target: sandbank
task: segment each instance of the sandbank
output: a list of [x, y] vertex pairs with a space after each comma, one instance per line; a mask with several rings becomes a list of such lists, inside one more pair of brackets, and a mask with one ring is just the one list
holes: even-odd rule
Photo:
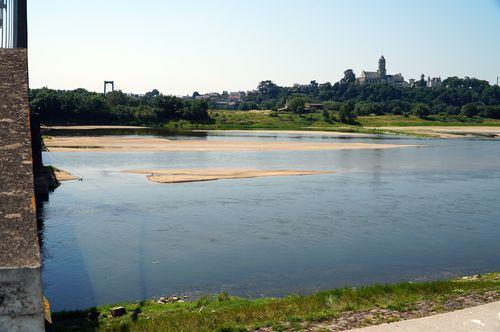
[[55, 171], [54, 169], [54, 174], [55, 176], [58, 181], [68, 181], [75, 180], [78, 178], [68, 172], [63, 170], [56, 169]]
[[217, 140], [174, 140], [161, 138], [147, 137], [124, 137], [102, 136], [66, 136], [64, 137], [54, 137], [48, 140], [45, 140], [45, 144], [49, 151], [54, 152], [173, 152], [177, 151], [198, 152], [223, 151], [317, 151], [340, 150], [379, 149], [402, 148], [416, 146], [412, 145], [372, 143], [352, 143], [337, 142], [333, 143], [319, 142], [260, 142]]
[[224, 179], [238, 179], [264, 177], [279, 176], [298, 176], [309, 175], [330, 174], [335, 173], [330, 171], [318, 171], [296, 170], [264, 170], [242, 169], [188, 169], [182, 170], [176, 169], [178, 170], [126, 170], [121, 172], [136, 174], [147, 174], [148, 180], [158, 183], [184, 183], [189, 182], [212, 181]]
[[405, 132], [411, 134], [422, 134], [435, 137], [446, 138], [457, 138], [467, 136], [481, 136], [500, 137], [500, 127], [486, 126], [388, 126], [384, 127], [370, 127], [366, 129], [389, 130], [387, 131]]

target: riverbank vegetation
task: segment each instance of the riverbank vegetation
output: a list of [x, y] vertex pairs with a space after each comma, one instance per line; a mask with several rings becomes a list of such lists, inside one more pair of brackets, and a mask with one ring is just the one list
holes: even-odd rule
[[208, 112], [212, 120], [210, 123], [195, 123], [187, 121], [172, 121], [164, 126], [172, 128], [199, 129], [262, 129], [319, 130], [351, 131], [370, 132], [374, 130], [365, 130], [365, 128], [391, 126], [500, 126], [500, 120], [496, 119], [473, 118], [469, 118], [462, 116], [448, 116], [432, 115], [426, 118], [422, 118], [413, 115], [403, 116], [400, 115], [360, 116], [355, 119], [355, 123], [346, 123], [331, 121], [332, 117], [339, 117], [339, 113], [333, 112], [329, 113], [325, 116], [324, 111], [317, 111], [302, 115], [286, 112], [264, 111], [235, 111], [219, 110]]
[[156, 89], [144, 95], [132, 95], [117, 91], [111, 92], [105, 95], [81, 89], [66, 91], [43, 88], [30, 91], [30, 108], [32, 112], [39, 113], [42, 124], [98, 124], [103, 125], [110, 124], [156, 126], [173, 121], [182, 120], [199, 123], [208, 123], [210, 120], [207, 101], [183, 99], [178, 97], [162, 95]]
[[350, 328], [423, 316], [457, 309], [500, 299], [500, 272], [481, 276], [468, 277], [455, 280], [378, 285], [358, 288], [345, 288], [321, 292], [306, 296], [294, 295], [283, 298], [264, 298], [253, 300], [238, 298], [223, 293], [216, 296], [205, 296], [190, 302], [175, 301], [171, 304], [153, 300], [121, 304], [127, 311], [122, 317], [111, 318], [110, 311], [115, 306], [103, 306], [83, 311], [61, 312], [53, 315], [53, 324], [48, 331], [244, 331], [260, 329], [265, 331], [302, 330], [316, 328], [326, 330], [328, 326], [338, 326]]
[[[270, 81], [262, 81], [256, 90], [243, 94], [241, 98], [227, 107], [233, 111], [240, 110], [233, 115], [225, 112], [208, 112], [209, 109], [216, 109], [220, 106], [209, 98], [204, 99], [199, 94], [183, 98], [161, 94], [157, 89], [142, 95], [126, 94], [121, 91], [113, 91], [105, 95], [81, 89], [66, 91], [43, 88], [30, 90], [30, 109], [39, 114], [43, 124], [89, 124], [112, 125], [177, 126], [179, 122], [185, 125], [212, 125], [216, 122], [217, 127], [237, 127], [280, 128], [287, 129], [315, 125], [327, 126], [356, 125], [368, 125], [362, 121], [363, 117], [388, 115], [402, 118], [405, 124], [409, 118], [414, 117], [425, 120], [430, 125], [434, 125], [438, 122], [461, 122], [461, 125], [481, 122], [485, 119], [500, 119], [500, 87], [491, 85], [486, 81], [470, 78], [461, 79], [456, 77], [446, 79], [440, 88], [429, 88], [417, 83], [414, 87], [398, 87], [385, 84], [356, 85], [353, 72], [346, 71], [344, 78], [333, 85], [329, 83], [319, 84], [314, 81], [307, 85], [296, 85], [292, 87], [281, 87]], [[257, 113], [250, 110], [272, 110], [265, 120]]]
[[433, 115], [462, 115], [468, 117], [500, 118], [500, 86], [491, 85], [486, 81], [467, 77], [463, 78], [453, 77], [445, 79], [439, 88], [428, 88], [423, 80], [416, 83], [413, 87], [398, 87], [382, 83], [361, 85], [356, 83], [356, 78], [352, 70], [347, 70], [341, 80], [333, 85], [328, 82], [322, 84], [312, 81], [307, 85], [295, 85], [291, 87], [281, 87], [270, 81], [262, 81], [256, 90], [247, 94], [241, 108], [245, 109], [248, 103], [260, 109], [275, 109], [286, 108], [295, 113], [302, 113], [307, 111], [307, 106], [301, 107], [306, 103], [315, 103], [315, 107], [321, 107], [326, 110], [342, 111], [343, 107], [347, 106], [357, 116], [373, 114], [380, 115], [384, 114], [405, 115], [413, 114], [422, 117]]

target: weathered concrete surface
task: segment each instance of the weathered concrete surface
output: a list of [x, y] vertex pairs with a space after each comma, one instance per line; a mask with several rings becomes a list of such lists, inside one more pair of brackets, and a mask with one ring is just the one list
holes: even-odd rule
[[43, 314], [40, 275], [40, 256], [36, 223], [31, 142], [29, 120], [27, 49], [0, 49], [0, 213], [0, 331], [43, 331]]
[[430, 332], [467, 332], [471, 331], [480, 332], [496, 332], [500, 331], [500, 301], [488, 304], [433, 316], [386, 324], [359, 329], [351, 330], [357, 332], [419, 332], [423, 331]]
[[31, 268], [19, 269], [14, 269], [0, 270], [0, 331], [44, 331], [44, 321], [41, 312], [43, 308], [40, 303], [41, 289], [40, 270]]

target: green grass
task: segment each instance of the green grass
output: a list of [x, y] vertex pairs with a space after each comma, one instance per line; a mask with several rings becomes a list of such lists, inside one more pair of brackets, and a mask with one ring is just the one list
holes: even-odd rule
[[122, 304], [127, 310], [127, 314], [120, 318], [109, 318], [109, 309], [114, 306], [103, 306], [85, 311], [57, 313], [53, 315], [54, 324], [51, 331], [243, 331], [265, 327], [270, 327], [277, 331], [298, 328], [303, 324], [309, 322], [320, 322], [334, 318], [346, 311], [364, 311], [376, 308], [383, 308], [401, 311], [407, 310], [420, 301], [432, 301], [438, 305], [451, 298], [467, 294], [478, 293], [495, 290], [500, 292], [500, 273], [484, 275], [481, 279], [468, 281], [456, 280], [398, 284], [392, 285], [377, 285], [359, 288], [346, 288], [320, 292], [309, 296], [294, 295], [278, 299], [266, 298], [253, 300], [231, 297], [226, 294], [215, 296], [203, 297], [193, 302], [166, 304], [158, 304], [152, 301]]
[[267, 111], [236, 111], [218, 110], [209, 112], [213, 121], [209, 124], [191, 123], [187, 121], [173, 121], [166, 124], [166, 128], [189, 129], [266, 129], [289, 130], [325, 130], [351, 132], [373, 133], [377, 133], [377, 130], [364, 128], [364, 127], [407, 126], [500, 126], [500, 120], [475, 118], [471, 119], [459, 116], [434, 116], [424, 119], [413, 116], [406, 117], [395, 115], [371, 116], [362, 116], [357, 119], [358, 125], [349, 125], [338, 122], [327, 122], [323, 117], [321, 112], [308, 113], [301, 116], [289, 113], [278, 113]]
[[326, 123], [320, 113], [313, 113], [300, 116], [289, 113], [273, 113], [269, 111], [228, 111], [222, 110], [220, 111], [210, 111], [209, 113], [212, 120], [212, 124], [192, 124], [186, 121], [177, 121], [168, 123], [167, 127], [187, 128], [190, 129], [194, 128], [205, 129], [304, 129], [317, 126], [326, 127], [337, 127], [346, 125], [338, 123], [332, 124]]
[[500, 120], [479, 118], [468, 118], [461, 116], [431, 116], [424, 119], [413, 116], [406, 117], [397, 115], [384, 115], [382, 116], [367, 116], [359, 117], [358, 121], [362, 126], [369, 127], [400, 126], [400, 127], [411, 126], [500, 126]]

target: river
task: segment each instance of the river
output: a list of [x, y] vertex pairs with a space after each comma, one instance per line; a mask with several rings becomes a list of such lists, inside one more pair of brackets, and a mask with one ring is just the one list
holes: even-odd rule
[[[420, 145], [406, 148], [378, 150], [227, 152], [151, 152], [147, 153], [103, 152], [44, 152], [45, 162], [82, 177], [83, 181], [64, 182], [50, 197], [42, 212], [43, 274], [45, 294], [55, 310], [79, 309], [104, 304], [177, 294], [197, 295], [224, 292], [244, 297], [280, 296], [292, 293], [310, 293], [321, 289], [389, 282], [427, 280], [500, 270], [500, 141], [493, 139], [478, 138], [444, 139], [414, 138], [399, 136], [330, 136], [326, 135], [231, 132], [178, 134], [165, 131], [143, 130], [119, 131], [51, 132], [50, 135], [118, 135], [130, 137], [141, 135], [176, 139], [311, 142], [352, 142]], [[148, 181], [144, 175], [121, 173], [123, 169], [160, 169], [164, 168], [239, 168], [329, 170], [335, 174], [238, 179], [176, 184], [159, 184]]]

